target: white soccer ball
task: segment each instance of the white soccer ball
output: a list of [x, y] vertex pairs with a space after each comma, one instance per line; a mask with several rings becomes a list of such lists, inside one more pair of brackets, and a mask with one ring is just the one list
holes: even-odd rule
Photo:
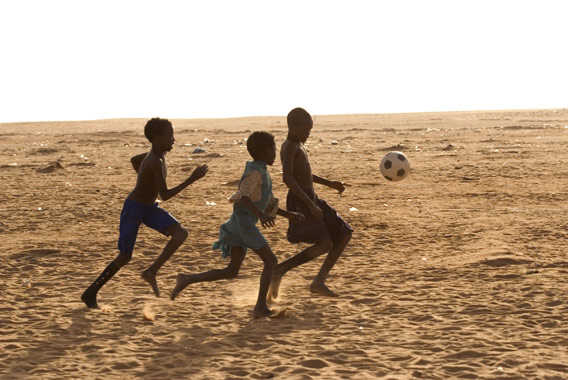
[[380, 166], [380, 170], [382, 174], [387, 180], [392, 181], [398, 181], [402, 180], [408, 176], [410, 171], [410, 164], [408, 158], [401, 152], [395, 151], [391, 151], [385, 155], [381, 161]]

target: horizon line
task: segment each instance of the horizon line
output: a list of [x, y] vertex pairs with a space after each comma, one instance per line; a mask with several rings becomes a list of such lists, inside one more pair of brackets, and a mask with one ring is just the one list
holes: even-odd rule
[[[442, 113], [442, 114], [459, 113], [492, 112], [540, 111], [562, 111], [568, 108], [558, 107], [552, 108], [527, 108], [495, 109], [461, 110], [435, 111], [420, 111], [398, 112], [379, 112], [375, 113], [371, 112], [359, 113], [341, 113], [319, 114], [312, 114], [313, 117], [339, 116], [378, 115], [392, 115], [415, 114]], [[101, 121], [124, 120], [147, 120], [152, 118], [144, 117], [112, 117], [110, 118], [77, 119], [42, 120], [34, 121], [10, 121], [4, 122], [0, 121], [0, 125], [13, 124], [48, 123], [77, 122], [90, 122]], [[178, 117], [164, 118], [170, 120], [218, 120], [241, 119], [264, 118], [279, 118], [286, 117], [286, 115], [249, 115], [246, 116], [212, 117]]]

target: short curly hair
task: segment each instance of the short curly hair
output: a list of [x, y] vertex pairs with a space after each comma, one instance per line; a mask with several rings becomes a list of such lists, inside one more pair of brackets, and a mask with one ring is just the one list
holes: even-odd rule
[[157, 118], [153, 118], [149, 120], [146, 124], [144, 129], [144, 133], [147, 138], [151, 143], [156, 135], [162, 135], [167, 127], [172, 127], [172, 123], [167, 119], [162, 119], [158, 117]]
[[247, 149], [250, 154], [255, 160], [259, 158], [265, 151], [275, 145], [274, 136], [270, 133], [262, 131], [256, 131], [249, 136], [247, 140]]
[[295, 125], [313, 122], [313, 120], [311, 116], [305, 109], [298, 107], [299, 108], [295, 108], [288, 113], [287, 118], [287, 124], [289, 128]]

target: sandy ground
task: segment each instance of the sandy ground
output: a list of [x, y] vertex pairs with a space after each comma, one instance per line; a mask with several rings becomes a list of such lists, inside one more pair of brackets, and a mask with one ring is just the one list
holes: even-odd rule
[[[177, 144], [168, 156], [170, 187], [181, 182], [197, 164], [208, 163], [209, 175], [163, 205], [187, 227], [191, 236], [158, 275], [163, 296], [157, 299], [139, 275], [156, 257], [168, 240], [154, 231], [142, 226], [132, 261], [98, 293], [102, 310], [87, 310], [78, 297], [117, 253], [118, 223], [122, 202], [137, 180], [128, 158], [147, 149], [142, 119], [65, 122], [0, 124], [0, 311], [0, 378], [5, 379], [266, 379], [568, 379], [568, 259], [567, 254], [568, 110], [536, 110], [378, 115], [316, 116], [314, 129], [307, 145], [315, 174], [352, 184], [343, 197], [320, 185], [315, 191], [333, 205], [355, 229], [352, 241], [332, 272], [327, 284], [341, 295], [335, 300], [309, 294], [308, 287], [323, 258], [292, 271], [283, 280], [279, 303], [288, 310], [277, 319], [251, 319], [262, 261], [249, 254], [237, 279], [189, 286], [173, 303], [167, 297], [178, 273], [221, 268], [227, 263], [209, 248], [232, 210], [227, 201], [249, 157], [243, 142], [252, 130], [272, 131], [280, 148], [287, 131], [284, 117], [207, 120], [175, 120]], [[410, 178], [396, 184], [379, 176], [379, 160], [389, 150], [403, 150], [413, 164]], [[280, 261], [302, 248], [285, 241], [286, 220], [279, 219], [275, 228], [264, 231]], [[286, 199], [279, 158], [271, 169], [275, 196]], [[193, 154], [195, 147], [204, 147], [207, 153]]]

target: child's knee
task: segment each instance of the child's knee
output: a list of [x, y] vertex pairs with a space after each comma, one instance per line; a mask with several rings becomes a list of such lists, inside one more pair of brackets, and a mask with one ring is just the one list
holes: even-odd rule
[[178, 225], [176, 229], [173, 231], [171, 235], [172, 239], [174, 239], [183, 242], [188, 238], [189, 234], [187, 230], [183, 226], [179, 225]]
[[120, 268], [129, 263], [131, 259], [132, 255], [132, 253], [122, 253], [122, 252], [115, 258], [114, 263], [118, 268]]
[[274, 268], [277, 266], [278, 262], [278, 260], [275, 255], [272, 254], [264, 260], [263, 259], [265, 267]]
[[265, 246], [257, 250], [255, 250], [255, 252], [262, 260], [265, 266], [265, 267], [274, 268], [278, 263], [278, 261], [276, 257], [268, 245]]
[[310, 259], [314, 259], [330, 251], [333, 247], [333, 241], [329, 240], [323, 240], [319, 242], [308, 251], [308, 256], [309, 254]]
[[320, 254], [322, 254], [330, 251], [333, 247], [333, 245], [334, 245], [332, 240], [322, 240], [318, 245], [320, 249]]
[[223, 276], [227, 279], [233, 279], [237, 277], [239, 273], [239, 267], [227, 266], [224, 271], [225, 276]]

